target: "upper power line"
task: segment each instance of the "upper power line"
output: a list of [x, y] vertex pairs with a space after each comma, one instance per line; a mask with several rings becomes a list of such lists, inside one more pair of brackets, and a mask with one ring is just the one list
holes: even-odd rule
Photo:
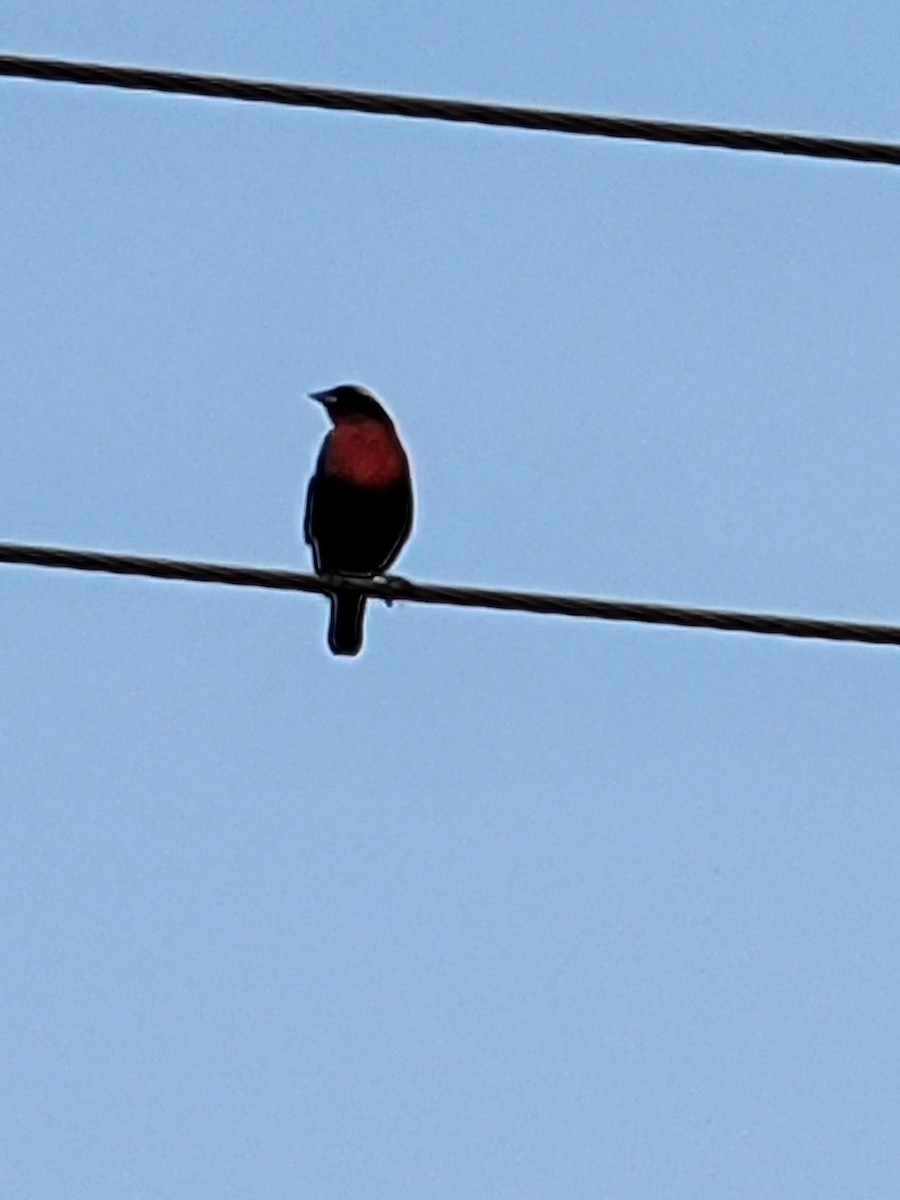
[[900, 626], [850, 622], [617, 601], [415, 583], [398, 577], [369, 580], [199, 562], [187, 562], [38, 546], [0, 543], [0, 562], [23, 565], [307, 593], [326, 593], [351, 588], [377, 599], [607, 620], [877, 645], [900, 645]]
[[900, 166], [900, 144], [821, 136], [640, 119], [434, 98], [306, 86], [141, 68], [8, 55], [0, 57], [0, 75], [39, 80], [333, 110], [598, 137], [690, 145], [732, 150]]

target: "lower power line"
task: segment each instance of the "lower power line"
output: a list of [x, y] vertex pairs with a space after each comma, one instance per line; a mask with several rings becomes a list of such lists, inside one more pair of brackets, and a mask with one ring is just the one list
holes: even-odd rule
[[30, 545], [0, 543], [0, 563], [272, 590], [325, 594], [341, 590], [354, 590], [388, 602], [397, 601], [626, 622], [877, 645], [900, 645], [900, 626], [709, 609], [418, 583], [397, 577], [370, 579], [336, 576], [319, 576], [288, 571], [189, 561], [172, 560]]

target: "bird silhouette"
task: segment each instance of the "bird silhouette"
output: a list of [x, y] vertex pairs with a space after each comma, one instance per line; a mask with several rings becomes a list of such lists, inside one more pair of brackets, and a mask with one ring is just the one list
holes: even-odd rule
[[[304, 526], [305, 541], [311, 546], [316, 573], [370, 578], [384, 573], [395, 561], [411, 532], [413, 517], [413, 491], [408, 457], [391, 419], [378, 397], [369, 389], [356, 385], [343, 385], [310, 394], [310, 398], [322, 404], [334, 426], [324, 439], [307, 493]], [[335, 655], [357, 655], [362, 648], [366, 597], [352, 589], [331, 593], [328, 646]]]

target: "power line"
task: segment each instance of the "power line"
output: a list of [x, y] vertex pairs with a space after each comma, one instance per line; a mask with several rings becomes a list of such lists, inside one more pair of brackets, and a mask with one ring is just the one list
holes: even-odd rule
[[431, 604], [714, 630], [879, 645], [900, 645], [900, 626], [826, 620], [765, 614], [678, 607], [674, 606], [416, 583], [396, 577], [379, 580], [322, 577], [282, 570], [250, 568], [231, 565], [141, 557], [40, 546], [0, 543], [0, 563], [182, 581], [320, 594], [343, 589], [360, 591], [375, 599]]
[[434, 98], [306, 86], [123, 66], [7, 55], [0, 57], [0, 75], [37, 80], [313, 108], [599, 137], [690, 145], [733, 150], [900, 166], [900, 144], [821, 136], [640, 119]]

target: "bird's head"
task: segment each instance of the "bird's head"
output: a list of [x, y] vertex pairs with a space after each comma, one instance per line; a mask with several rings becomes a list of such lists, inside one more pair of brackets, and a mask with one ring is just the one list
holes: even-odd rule
[[390, 418], [375, 393], [360, 385], [345, 384], [321, 391], [310, 393], [310, 398], [322, 404], [335, 425], [342, 420], [353, 418], [375, 420], [391, 424]]

